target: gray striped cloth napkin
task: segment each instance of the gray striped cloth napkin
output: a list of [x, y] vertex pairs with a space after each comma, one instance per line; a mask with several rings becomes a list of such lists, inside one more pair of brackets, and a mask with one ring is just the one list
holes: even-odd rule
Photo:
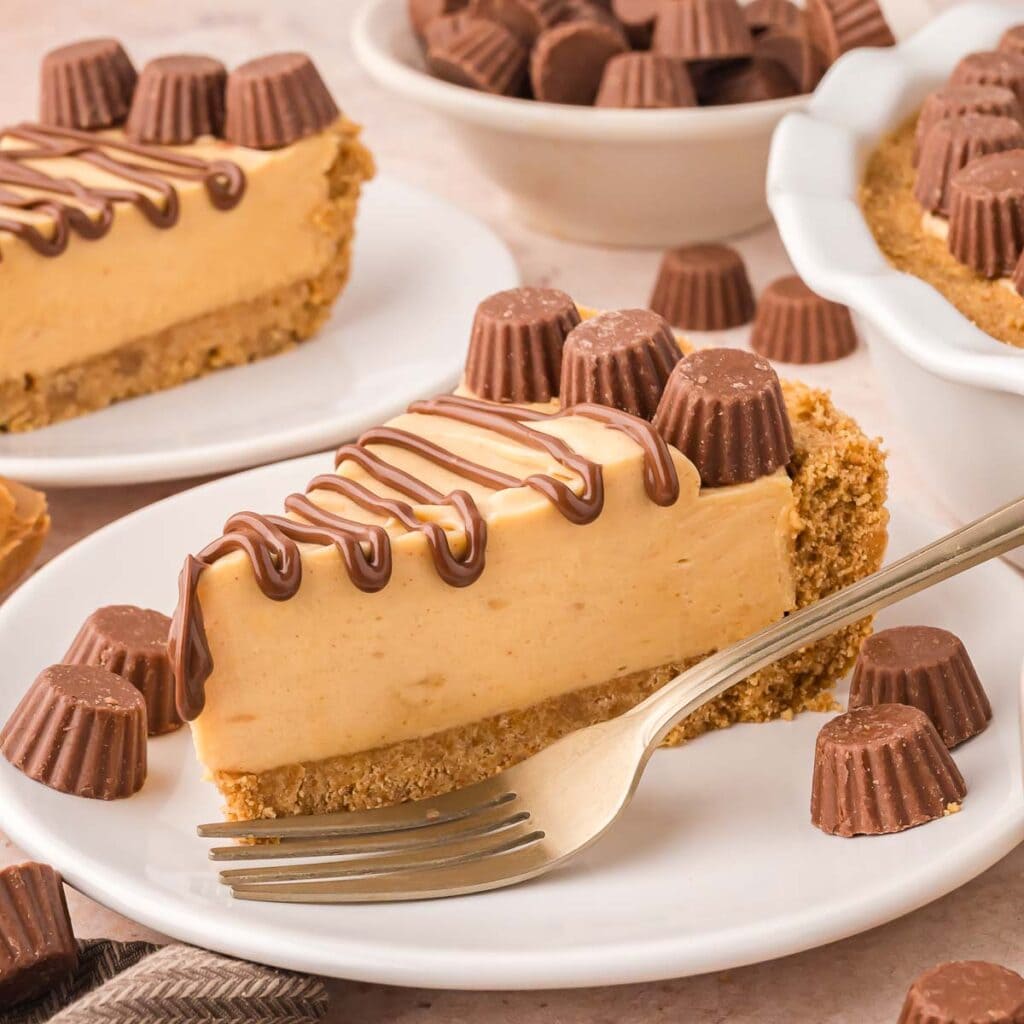
[[157, 946], [141, 942], [123, 943], [101, 940], [80, 943], [80, 965], [75, 974], [50, 994], [3, 1017], [3, 1024], [210, 1024], [311, 1024], [325, 1015], [329, 999], [321, 979], [240, 961], [186, 945]]

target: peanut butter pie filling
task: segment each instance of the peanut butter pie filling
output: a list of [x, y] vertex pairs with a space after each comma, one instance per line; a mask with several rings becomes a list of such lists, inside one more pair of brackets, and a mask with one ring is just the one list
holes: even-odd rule
[[40, 119], [0, 130], [0, 429], [6, 431], [30, 429], [103, 407], [116, 400], [166, 388], [224, 366], [240, 364], [283, 350], [316, 333], [348, 278], [356, 208], [362, 183], [373, 174], [372, 158], [359, 141], [359, 128], [340, 113], [307, 56], [282, 53], [250, 62], [229, 73], [212, 58], [183, 56], [156, 59], [139, 76], [114, 40], [91, 40], [52, 52], [44, 60]]
[[[886, 546], [885, 472], [882, 454], [822, 393], [778, 381], [766, 360], [738, 351], [669, 349], [666, 322], [648, 310], [627, 310], [583, 319], [566, 295], [539, 289], [518, 289], [482, 303], [468, 361], [474, 381], [501, 382], [505, 401], [483, 399], [469, 388], [424, 401], [337, 451], [336, 468], [285, 499], [283, 516], [244, 511], [227, 521], [224, 534], [184, 563], [170, 641], [179, 713], [190, 722], [198, 757], [225, 797], [228, 816], [245, 818], [363, 808], [431, 795], [482, 779], [542, 748], [567, 732], [626, 711], [686, 666], [876, 568]], [[754, 676], [684, 722], [668, 739], [671, 744], [734, 721], [759, 721], [832, 702], [827, 689], [848, 669], [871, 625], [864, 621]], [[529, 362], [528, 370], [483, 365], [512, 353]], [[558, 398], [570, 381], [588, 400], [561, 408]]]

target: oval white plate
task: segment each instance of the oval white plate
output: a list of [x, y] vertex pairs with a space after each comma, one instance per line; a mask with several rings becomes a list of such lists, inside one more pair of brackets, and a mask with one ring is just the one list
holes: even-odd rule
[[[823, 835], [808, 822], [808, 796], [814, 738], [825, 716], [807, 713], [794, 721], [737, 727], [656, 755], [627, 815], [605, 839], [561, 872], [521, 887], [482, 895], [413, 904], [341, 907], [292, 906], [234, 902], [220, 886], [194, 825], [218, 818], [218, 797], [200, 776], [186, 731], [151, 742], [150, 778], [140, 795], [110, 805], [68, 797], [32, 782], [0, 759], [0, 826], [31, 856], [54, 864], [72, 885], [115, 910], [182, 940], [257, 961], [328, 975], [406, 985], [485, 989], [583, 986], [651, 980], [724, 969], [810, 948], [883, 923], [958, 887], [1003, 856], [1024, 837], [1017, 703], [1020, 623], [1024, 617], [1024, 582], [1003, 564], [990, 564], [910, 600], [885, 616], [886, 623], [922, 621], [952, 628], [966, 640], [994, 703], [992, 727], [954, 754], [971, 788], [962, 813], [898, 836], [845, 840]], [[125, 600], [170, 610], [181, 556], [213, 536], [227, 515], [242, 507], [277, 508], [285, 491], [300, 486], [327, 461], [316, 455], [214, 482], [142, 510], [100, 531], [44, 568], [0, 607], [0, 648], [5, 654], [0, 682], [0, 722], [5, 719], [36, 672], [60, 657], [82, 619], [98, 604]], [[943, 532], [897, 509], [893, 524], [893, 555], [906, 552]]]
[[479, 221], [421, 190], [382, 175], [368, 185], [359, 212], [352, 278], [318, 336], [286, 353], [246, 366], [227, 369], [170, 390], [119, 403], [105, 410], [37, 431], [0, 436], [0, 474], [43, 486], [84, 486], [133, 483], [223, 472], [330, 447], [391, 416], [422, 394], [452, 388], [460, 373], [473, 312], [482, 296], [518, 284], [517, 266], [504, 243]]

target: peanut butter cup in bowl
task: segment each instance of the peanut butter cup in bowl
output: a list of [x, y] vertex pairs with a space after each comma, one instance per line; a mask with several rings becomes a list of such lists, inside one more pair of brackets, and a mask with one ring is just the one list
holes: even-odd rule
[[[405, 0], [370, 0], [354, 22], [353, 45], [360, 62], [379, 84], [445, 119], [469, 158], [501, 190], [518, 219], [545, 233], [596, 244], [661, 247], [740, 233], [768, 220], [764, 179], [771, 134], [783, 115], [802, 108], [825, 66], [811, 47], [810, 25], [799, 6], [780, 13], [756, 8], [748, 21], [743, 0], [633, 0], [609, 4], [583, 0], [457, 0], [409, 6]], [[424, 21], [426, 5], [438, 12]]]

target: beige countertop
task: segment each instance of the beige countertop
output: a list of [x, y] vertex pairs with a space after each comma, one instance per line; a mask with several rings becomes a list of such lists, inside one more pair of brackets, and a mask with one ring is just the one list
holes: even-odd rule
[[[507, 221], [486, 182], [462, 160], [457, 144], [438, 120], [379, 91], [357, 68], [347, 43], [348, 25], [358, 0], [177, 0], [172, 5], [146, 0], [5, 0], [1, 49], [4, 65], [0, 118], [6, 123], [34, 112], [38, 61], [45, 49], [83, 35], [119, 35], [138, 62], [165, 52], [207, 51], [231, 64], [272, 49], [306, 49], [314, 55], [345, 111], [364, 124], [383, 171], [418, 184], [475, 212], [509, 242], [526, 282], [562, 286], [581, 302], [602, 306], [644, 305], [659, 261], [658, 253], [590, 248], [539, 236]], [[896, 1019], [904, 990], [918, 972], [944, 959], [991, 959], [1024, 972], [1024, 847], [1019, 850], [961, 890], [888, 926], [805, 954], [717, 975], [622, 988], [532, 993], [468, 993], [394, 989], [357, 983], [333, 982], [330, 1021], [393, 1022], [566, 1022], [728, 1022], [732, 1024], [882, 1024]], [[942, 519], [941, 506], [925, 492], [904, 453], [898, 428], [890, 421], [864, 351], [841, 363], [800, 374], [811, 382], [832, 388], [839, 403], [857, 415], [866, 429], [887, 438], [895, 498], [929, 516]], [[54, 529], [44, 552], [47, 559], [110, 520], [190, 485], [186, 481], [128, 488], [50, 492]], [[74, 894], [71, 908], [79, 937], [152, 938], [152, 933]], [[768, 226], [738, 242], [749, 262], [756, 289], [789, 269], [776, 233]], [[18, 851], [0, 835], [0, 864], [20, 859]]]

